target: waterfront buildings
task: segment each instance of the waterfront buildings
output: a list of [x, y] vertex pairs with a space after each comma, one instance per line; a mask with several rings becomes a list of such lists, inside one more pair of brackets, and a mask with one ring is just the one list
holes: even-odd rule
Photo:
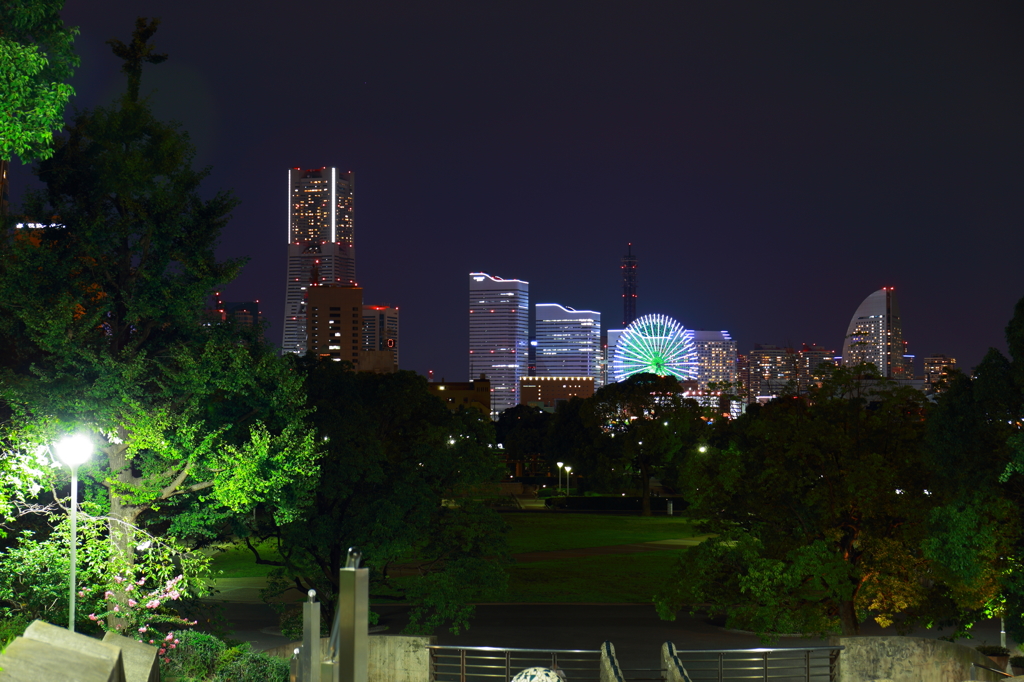
[[863, 363], [873, 364], [881, 376], [898, 379], [904, 378], [905, 366], [904, 360], [905, 346], [903, 338], [899, 307], [892, 287], [884, 287], [866, 297], [857, 309], [848, 327], [843, 346], [842, 359], [844, 365], [850, 367]]
[[384, 354], [392, 362], [394, 371], [398, 371], [399, 363], [399, 311], [397, 307], [374, 305], [363, 305], [362, 349], [364, 353], [377, 353]]
[[834, 364], [835, 351], [813, 344], [804, 344], [801, 350], [797, 352], [795, 357], [796, 363], [797, 384], [798, 392], [802, 394], [807, 392], [810, 388], [820, 386], [825, 374]]
[[307, 170], [296, 168], [288, 169], [287, 276], [282, 351], [301, 354], [306, 352], [307, 291], [311, 284], [356, 286], [354, 236], [354, 173], [326, 167]]
[[797, 356], [793, 349], [766, 344], [755, 344], [753, 349], [746, 357], [746, 370], [749, 374], [747, 390], [747, 402], [767, 402], [797, 385]]
[[943, 383], [948, 377], [951, 370], [956, 367], [956, 359], [942, 354], [936, 354], [924, 358], [924, 378], [929, 391], [937, 393], [941, 392], [944, 388]]
[[553, 410], [558, 403], [570, 400], [575, 396], [584, 399], [593, 396], [595, 389], [595, 381], [593, 376], [531, 376], [520, 378], [520, 404], [535, 406], [544, 409]]
[[500, 412], [519, 403], [519, 379], [527, 375], [529, 310], [529, 282], [513, 279], [507, 280], [481, 272], [470, 273], [469, 288], [469, 377], [484, 375], [491, 383], [491, 416], [496, 419]]
[[535, 305], [535, 375], [539, 377], [561, 376], [590, 377], [599, 381], [601, 369], [601, 314], [595, 311], [577, 310], [554, 303]]
[[709, 384], [715, 384], [720, 391], [723, 384], [735, 384], [738, 380], [737, 353], [737, 345], [727, 331], [708, 331], [694, 330], [693, 335], [693, 341], [696, 366], [696, 377], [700, 391], [709, 391]]

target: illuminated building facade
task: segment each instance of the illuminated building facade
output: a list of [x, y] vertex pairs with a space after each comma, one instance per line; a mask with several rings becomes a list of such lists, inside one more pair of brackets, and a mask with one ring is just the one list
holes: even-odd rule
[[336, 361], [347, 361], [352, 363], [356, 369], [360, 369], [360, 351], [362, 346], [363, 308], [362, 298], [363, 290], [359, 286], [310, 286], [307, 293], [306, 312], [306, 323], [303, 327], [308, 336], [306, 343], [310, 353], [323, 358], [329, 358]]
[[376, 352], [389, 353], [393, 360], [394, 368], [397, 372], [399, 364], [399, 312], [398, 307], [369, 305], [363, 305], [362, 351], [366, 352]]
[[480, 272], [470, 273], [469, 289], [469, 377], [485, 375], [491, 385], [491, 416], [496, 419], [501, 412], [518, 404], [519, 379], [527, 375], [529, 312], [528, 282], [513, 279], [507, 280]]
[[748, 402], [765, 402], [785, 393], [790, 389], [796, 389], [797, 379], [797, 355], [793, 349], [765, 344], [755, 344], [753, 350], [746, 356], [749, 386], [748, 384]]
[[843, 365], [850, 367], [863, 363], [872, 363], [881, 376], [897, 379], [904, 378], [905, 369], [904, 356], [905, 351], [899, 307], [892, 287], [884, 287], [866, 297], [857, 309], [849, 325], [844, 342], [842, 357]]
[[542, 377], [559, 376], [584, 376], [599, 380], [601, 367], [601, 316], [599, 312], [575, 309], [551, 303], [535, 305], [535, 331], [536, 335], [535, 358], [536, 376]]
[[925, 381], [930, 392], [938, 393], [944, 390], [943, 382], [948, 378], [950, 371], [956, 367], [956, 359], [942, 354], [936, 354], [924, 358], [923, 362], [924, 366], [924, 375]]
[[306, 352], [306, 294], [310, 285], [356, 285], [354, 238], [354, 173], [326, 167], [309, 170], [294, 168], [288, 170], [288, 221], [287, 276], [282, 348], [284, 352], [302, 354]]
[[544, 409], [553, 410], [558, 403], [568, 401], [575, 397], [583, 399], [593, 396], [595, 389], [594, 376], [532, 376], [521, 378], [519, 388], [520, 404], [534, 406]]
[[825, 374], [835, 365], [834, 360], [835, 352], [814, 344], [804, 344], [796, 357], [798, 390], [801, 394], [806, 392], [812, 387], [820, 386]]
[[443, 401], [450, 411], [457, 412], [460, 408], [475, 409], [486, 415], [490, 415], [491, 405], [491, 382], [486, 378], [482, 376], [478, 379], [467, 382], [447, 382], [443, 380], [439, 382], [428, 382], [428, 391]]
[[693, 335], [693, 340], [696, 364], [696, 377], [700, 391], [709, 391], [709, 384], [715, 384], [719, 386], [726, 383], [733, 384], [738, 381], [737, 352], [737, 345], [727, 331], [704, 331], [694, 330]]

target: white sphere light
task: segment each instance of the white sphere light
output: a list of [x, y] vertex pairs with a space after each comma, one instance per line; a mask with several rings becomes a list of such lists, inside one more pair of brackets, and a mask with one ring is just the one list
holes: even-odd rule
[[79, 466], [89, 459], [93, 448], [90, 439], [84, 434], [76, 434], [67, 436], [55, 444], [58, 456], [67, 466]]
[[613, 373], [616, 381], [622, 381], [635, 374], [648, 373], [664, 376], [673, 376], [680, 380], [696, 378], [697, 369], [696, 355], [693, 340], [693, 332], [686, 329], [673, 318], [659, 314], [652, 314], [638, 318], [625, 329], [616, 344], [613, 365]]

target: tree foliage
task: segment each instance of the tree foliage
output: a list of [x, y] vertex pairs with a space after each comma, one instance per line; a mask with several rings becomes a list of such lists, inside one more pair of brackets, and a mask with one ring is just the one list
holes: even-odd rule
[[[411, 631], [428, 632], [447, 622], [456, 632], [467, 625], [473, 599], [500, 594], [507, 576], [503, 565], [505, 524], [496, 514], [462, 497], [454, 504], [442, 504], [475, 486], [495, 480], [501, 473], [490, 422], [473, 409], [452, 413], [428, 391], [425, 379], [410, 372], [382, 375], [354, 372], [344, 364], [326, 361], [306, 366], [311, 421], [325, 450], [318, 479], [307, 514], [291, 523], [260, 523], [249, 540], [259, 563], [275, 565], [273, 593], [314, 588], [329, 610], [335, 601], [339, 569], [345, 565], [348, 547], [358, 546], [372, 571], [371, 589], [375, 594], [403, 598], [413, 604]], [[255, 540], [271, 541], [281, 559], [271, 557]]]
[[64, 0], [0, 0], [0, 117], [0, 160], [7, 161], [18, 155], [25, 162], [47, 158], [53, 153], [50, 147], [53, 132], [62, 126], [64, 109], [74, 90], [67, 83], [79, 61], [71, 47], [79, 29], [65, 27], [60, 16]]

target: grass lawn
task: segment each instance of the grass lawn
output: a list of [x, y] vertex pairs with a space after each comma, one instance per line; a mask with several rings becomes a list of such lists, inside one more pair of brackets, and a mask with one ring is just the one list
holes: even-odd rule
[[[256, 563], [254, 555], [243, 543], [239, 543], [215, 554], [211, 562], [211, 568], [214, 576], [224, 578], [261, 577], [267, 574], [275, 567]], [[261, 545], [257, 545], [261, 558], [274, 560], [280, 557], [268, 542]]]
[[511, 553], [517, 553], [607, 546], [692, 537], [697, 534], [693, 522], [681, 517], [648, 517], [617, 515], [534, 512], [502, 514], [511, 527], [508, 539]]
[[571, 559], [518, 564], [512, 568], [508, 592], [503, 601], [517, 603], [647, 603], [653, 602], [653, 593], [665, 586], [674, 571], [677, 560], [683, 550], [660, 550], [635, 554], [590, 556]]

